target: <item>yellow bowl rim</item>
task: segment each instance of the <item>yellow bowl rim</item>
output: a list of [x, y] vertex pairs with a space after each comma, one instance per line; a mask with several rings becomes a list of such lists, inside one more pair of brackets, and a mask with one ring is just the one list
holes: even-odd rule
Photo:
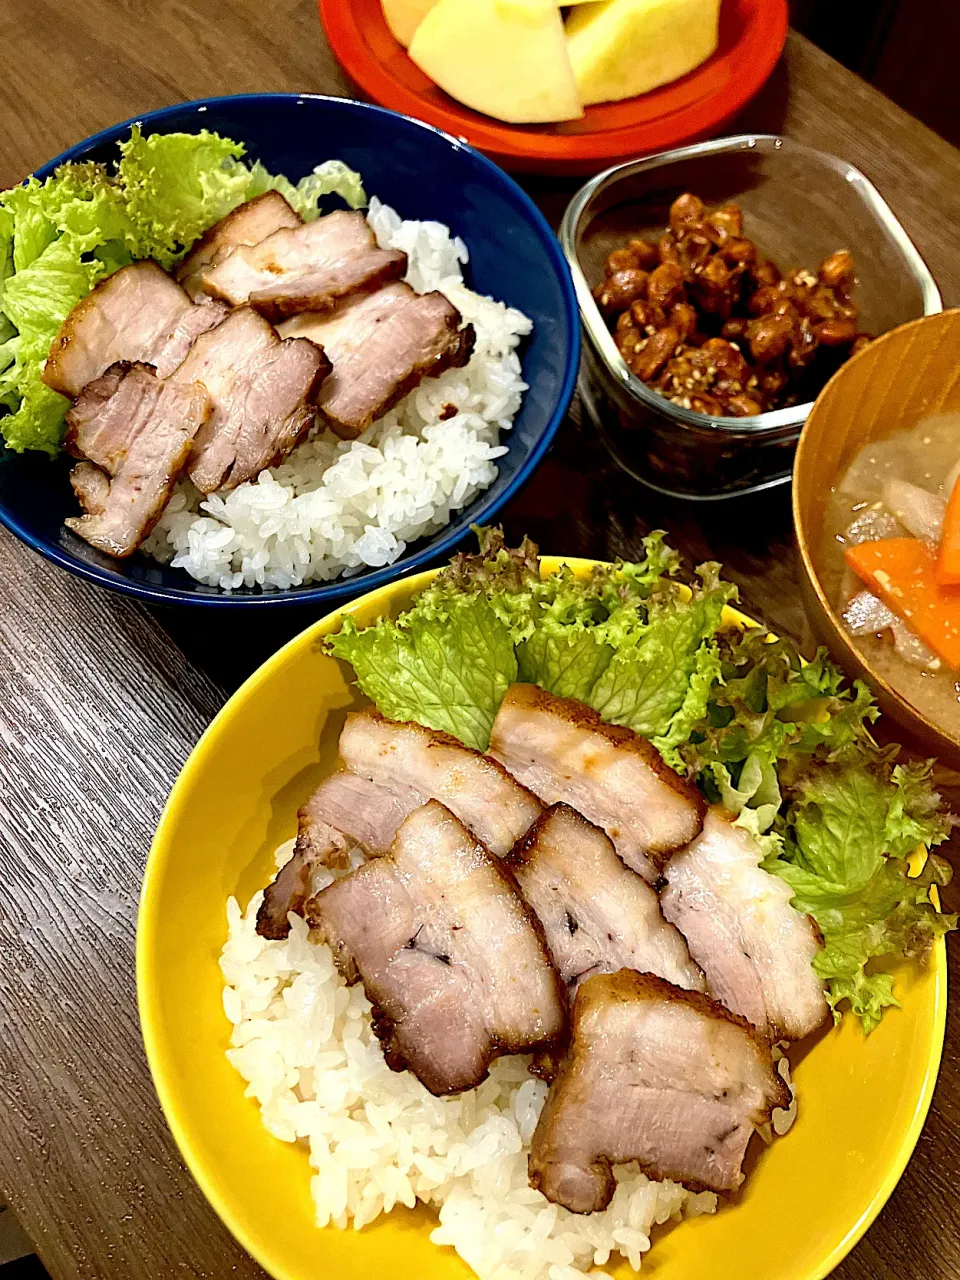
[[[316, 634], [330, 629], [335, 622], [365, 606], [381, 601], [386, 607], [400, 582], [411, 591], [424, 588], [441, 570], [431, 569], [396, 580], [331, 611], [284, 644], [240, 685], [211, 721], [182, 766], [165, 805], [148, 854], [139, 901], [135, 955], [138, 1011], [148, 1065], [163, 1114], [189, 1171], [218, 1216], [242, 1248], [275, 1280], [300, 1280], [294, 1272], [273, 1270], [273, 1263], [253, 1243], [242, 1220], [235, 1216], [226, 1198], [215, 1187], [178, 1114], [155, 1003], [157, 989], [149, 960], [159, 923], [159, 913], [150, 910], [154, 884], [159, 881], [172, 845], [170, 834], [177, 825], [187, 786], [186, 779], [232, 714], [232, 708], [268, 679], [295, 649], [308, 645]], [[808, 1280], [825, 1280], [857, 1244], [880, 1213], [898, 1183], [915, 1148], [929, 1111], [941, 1063], [945, 1033], [948, 974], [945, 938], [941, 937], [933, 946], [934, 977], [933, 1035], [922, 1090], [900, 1147], [869, 1205]], [[604, 562], [585, 558], [542, 555], [540, 565], [550, 573], [562, 565], [583, 573]], [[726, 618], [740, 627], [759, 625], [740, 611], [727, 607]]]

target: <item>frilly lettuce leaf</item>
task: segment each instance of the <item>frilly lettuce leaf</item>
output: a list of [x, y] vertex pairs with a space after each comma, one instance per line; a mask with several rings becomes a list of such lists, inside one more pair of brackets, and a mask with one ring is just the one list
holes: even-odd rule
[[749, 631], [741, 636], [720, 635], [720, 677], [710, 691], [706, 712], [677, 753], [710, 799], [738, 814], [738, 823], [751, 831], [765, 853], [765, 869], [784, 878], [795, 891], [794, 905], [815, 919], [826, 943], [815, 964], [834, 1011], [846, 1000], [867, 1032], [877, 1024], [884, 1007], [896, 1003], [891, 976], [873, 965], [878, 958], [917, 954], [956, 922], [939, 914], [929, 898], [930, 885], [944, 880], [946, 864], [932, 856], [919, 879], [909, 877], [905, 859], [920, 846], [931, 848], [947, 837], [951, 822], [942, 812], [927, 766], [897, 764], [894, 751], [878, 751], [867, 730], [878, 713], [868, 690], [859, 682], [850, 688], [822, 650], [806, 664], [787, 641], [772, 642], [765, 632]]
[[0, 418], [4, 443], [13, 451], [36, 450], [54, 455], [58, 452], [64, 432], [64, 417], [70, 402], [46, 386], [38, 375], [42, 365], [33, 361], [24, 372], [19, 369], [19, 363], [15, 362], [7, 372], [17, 376], [0, 375], [0, 403], [11, 411]]
[[597, 633], [597, 629], [575, 624], [564, 628], [546, 620], [528, 638], [517, 645], [520, 678], [523, 682], [538, 684], [558, 696], [588, 701], [592, 689], [610, 664], [615, 652]]
[[250, 182], [244, 199], [248, 200], [269, 190], [278, 190], [306, 222], [318, 217], [320, 202], [327, 196], [333, 194], [340, 196], [351, 209], [359, 209], [368, 203], [361, 176], [342, 161], [329, 160], [318, 165], [295, 185], [282, 175], [271, 175], [258, 160], [252, 167]]
[[64, 414], [70, 402], [45, 386], [40, 377], [51, 343], [67, 314], [104, 272], [104, 266], [95, 259], [83, 262], [76, 233], [71, 232], [49, 242], [30, 263], [5, 280], [2, 298], [4, 312], [16, 332], [4, 345], [13, 358], [0, 375], [0, 395], [13, 411], [0, 420], [7, 446], [16, 450], [39, 449], [55, 454], [61, 442]]
[[122, 156], [117, 168], [117, 182], [123, 191], [135, 258], [154, 258], [168, 270], [205, 230], [244, 201], [252, 178], [246, 166], [238, 163], [245, 151], [243, 145], [205, 130], [195, 134], [144, 135], [136, 124], [127, 140], [118, 145]]
[[15, 220], [12, 212], [0, 204], [0, 295], [2, 295], [3, 282], [14, 272], [14, 234]]
[[518, 669], [513, 643], [508, 630], [485, 600], [460, 596], [442, 587], [427, 590], [412, 609], [395, 622], [385, 619], [361, 630], [347, 617], [341, 631], [327, 641], [327, 651], [352, 663], [359, 685], [385, 716], [402, 721], [411, 720], [454, 735], [470, 747], [487, 748], [494, 716], [510, 684], [517, 680]]
[[[684, 707], [693, 677], [701, 662], [701, 652], [720, 628], [723, 609], [736, 593], [731, 585], [721, 583], [713, 565], [701, 569], [702, 583], [687, 600], [677, 585], [665, 580], [652, 589], [642, 606], [630, 603], [611, 613], [599, 627], [607, 644], [613, 649], [613, 657], [591, 689], [587, 700], [607, 721], [628, 726], [645, 737], [668, 739], [673, 718]], [[715, 670], [715, 663], [706, 657], [708, 668]]]
[[670, 719], [665, 732], [653, 738], [654, 744], [666, 762], [679, 772], [684, 773], [686, 768], [678, 748], [688, 740], [693, 727], [704, 718], [711, 693], [720, 676], [720, 659], [716, 643], [711, 639], [702, 644], [696, 653], [683, 701]]
[[868, 1032], [877, 1024], [884, 1008], [897, 1003], [890, 975], [869, 965], [879, 957], [920, 956], [935, 939], [956, 926], [956, 917], [940, 914], [931, 900], [931, 887], [949, 881], [950, 866], [931, 852], [919, 876], [910, 876], [906, 858], [920, 847], [933, 848], [948, 836], [952, 821], [941, 811], [928, 766], [895, 764], [888, 752], [865, 750], [808, 772], [793, 786], [789, 805], [781, 824], [783, 839], [781, 853], [765, 862], [766, 868], [785, 879], [795, 893], [794, 906], [815, 918], [826, 944], [813, 965], [826, 984], [828, 999], [835, 1012], [845, 999]]
[[317, 217], [321, 200], [332, 193], [340, 196], [354, 209], [367, 204], [361, 177], [341, 161], [331, 160], [320, 164], [296, 185], [282, 175], [273, 175], [258, 161], [250, 166], [243, 162], [244, 145], [210, 132], [143, 135], [138, 125], [133, 127], [130, 138], [119, 146], [122, 156], [116, 173], [132, 228], [131, 250], [136, 258], [152, 257], [169, 269], [210, 226], [242, 203], [271, 190], [278, 190], [307, 221]]
[[10, 365], [15, 357], [15, 350], [9, 342], [16, 335], [16, 329], [12, 322], [2, 309], [5, 283], [14, 271], [13, 257], [14, 243], [14, 217], [10, 211], [0, 205], [0, 373]]
[[719, 803], [727, 810], [743, 817], [750, 815], [742, 824], [756, 837], [765, 834], [773, 825], [780, 811], [782, 798], [777, 771], [774, 764], [758, 753], [748, 756], [739, 774], [738, 783], [734, 786], [729, 768], [722, 763], [714, 762], [710, 767], [713, 780], [719, 793]]
[[753, 757], [794, 774], [812, 760], [829, 760], [848, 747], [863, 740], [866, 728], [879, 714], [867, 688], [860, 682], [849, 688], [822, 649], [806, 664], [790, 642], [771, 639], [766, 631], [750, 630], [743, 633], [724, 633], [720, 638], [720, 677], [711, 694], [706, 716], [695, 726], [681, 754], [691, 772], [709, 772], [715, 761], [728, 765], [734, 782], [747, 759]]

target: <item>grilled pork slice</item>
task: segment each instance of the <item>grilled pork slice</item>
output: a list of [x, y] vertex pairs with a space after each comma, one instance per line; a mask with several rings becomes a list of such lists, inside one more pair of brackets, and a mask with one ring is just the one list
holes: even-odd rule
[[53, 343], [42, 376], [50, 388], [72, 398], [117, 361], [143, 362], [154, 366], [160, 379], [170, 375], [180, 364], [198, 336], [219, 323], [227, 312], [223, 305], [196, 307], [182, 288], [152, 260], [135, 262], [107, 277], [69, 313]]
[[288, 912], [301, 913], [313, 871], [319, 866], [344, 866], [344, 853], [357, 845], [373, 856], [388, 850], [401, 822], [413, 810], [432, 798], [443, 802], [494, 854], [504, 857], [542, 812], [538, 800], [513, 780], [498, 763], [445, 734], [415, 724], [390, 721], [371, 708], [348, 716], [338, 744], [346, 770], [325, 781], [298, 814], [299, 833], [294, 855], [266, 891], [258, 917], [257, 931], [264, 937], [281, 938], [289, 933]]
[[605, 1209], [616, 1189], [611, 1165], [635, 1160], [651, 1178], [676, 1180], [691, 1189], [730, 1192], [741, 1183], [741, 1164], [753, 1129], [769, 1120], [774, 1108], [789, 1106], [789, 1092], [773, 1066], [770, 1049], [752, 1026], [699, 993], [682, 990], [653, 975], [624, 970], [617, 974], [590, 977], [577, 991], [570, 1049], [549, 1093], [532, 1140], [529, 1161], [531, 1183], [551, 1201], [579, 1214]]
[[348, 771], [340, 771], [325, 780], [298, 813], [298, 838], [293, 854], [266, 890], [257, 918], [257, 933], [266, 938], [279, 939], [289, 935], [289, 913], [303, 914], [305, 903], [310, 896], [313, 873], [319, 867], [344, 867], [351, 849], [359, 848], [371, 856], [388, 851], [401, 823], [424, 800], [418, 793], [402, 788], [390, 790]]
[[280, 339], [272, 326], [249, 307], [233, 310], [218, 326], [201, 336], [173, 377], [177, 382], [200, 382], [209, 390], [214, 412], [196, 440], [189, 466], [190, 479], [204, 493], [235, 487], [283, 459], [306, 434], [315, 418], [314, 402], [320, 385], [331, 367], [322, 350], [307, 339]]
[[340, 969], [350, 981], [360, 977], [374, 1008], [374, 1025], [392, 1070], [411, 1069], [431, 1092], [440, 1096], [471, 1088], [484, 1078], [492, 1060], [501, 1054], [521, 1052], [556, 1041], [564, 1034], [566, 1014], [564, 991], [532, 917], [503, 867], [442, 804], [432, 801], [414, 811], [400, 827], [390, 855], [371, 861], [323, 890], [308, 904], [307, 917], [318, 938], [330, 944]]
[[362, 432], [429, 376], [436, 376], [448, 368], [466, 365], [476, 340], [472, 326], [461, 327], [461, 313], [439, 292], [419, 295], [405, 283], [397, 282], [372, 293], [350, 298], [330, 314], [305, 314], [291, 318], [278, 328], [283, 336], [304, 336], [322, 345], [333, 364], [333, 373], [324, 386], [317, 403], [322, 414], [342, 437], [351, 438]]
[[468, 747], [449, 735], [412, 723], [390, 721], [371, 708], [348, 715], [338, 744], [342, 760], [351, 771], [400, 794], [413, 791], [424, 801], [432, 799], [442, 802], [494, 854], [503, 858], [541, 813], [541, 805], [531, 793], [513, 779], [498, 762]]
[[100, 515], [105, 511], [110, 489], [110, 478], [106, 473], [89, 461], [81, 461], [74, 466], [69, 477], [72, 489], [85, 513], [89, 515]]
[[553, 960], [562, 978], [572, 990], [591, 974], [629, 969], [654, 973], [681, 987], [701, 991], [705, 989], [704, 976], [692, 960], [681, 934], [663, 919], [655, 889], [622, 863], [606, 834], [564, 803], [548, 809], [512, 852], [508, 860], [523, 895], [540, 920]]
[[300, 226], [278, 230], [253, 246], [240, 246], [200, 273], [199, 284], [206, 293], [236, 306], [248, 302], [271, 321], [301, 312], [327, 310], [352, 293], [371, 291], [404, 275], [407, 263], [406, 253], [378, 248], [374, 233], [361, 212], [338, 211]]
[[791, 906], [792, 891], [784, 881], [760, 868], [761, 852], [755, 840], [720, 809], [710, 808], [701, 834], [687, 849], [671, 858], [663, 871], [668, 883], [661, 896], [663, 914], [684, 934], [693, 957], [703, 969], [712, 995], [735, 1013], [742, 1015], [772, 1039], [800, 1039], [823, 1023], [829, 1014], [821, 982], [811, 967], [821, 944], [813, 922]]
[[211, 411], [206, 389], [198, 384], [173, 384], [159, 380], [149, 365], [120, 363], [113, 364], [102, 376], [85, 387], [67, 415], [67, 448], [85, 459], [73, 471], [71, 484], [87, 514], [66, 519], [64, 523], [96, 548], [118, 558], [129, 556], [154, 526], [187, 459], [194, 438]]
[[705, 804], [699, 792], [664, 763], [654, 747], [629, 729], [604, 723], [594, 710], [575, 700], [556, 697], [533, 684], [515, 684], [509, 689], [493, 725], [490, 751], [518, 780], [548, 805], [563, 800], [608, 834], [625, 864], [652, 883], [664, 856], [687, 844], [701, 829]]
[[235, 208], [205, 233], [178, 267], [175, 276], [195, 302], [205, 301], [208, 296], [203, 289], [201, 278], [203, 271], [222, 260], [238, 247], [256, 245], [278, 230], [289, 229], [302, 225], [302, 220], [279, 192], [269, 191]]

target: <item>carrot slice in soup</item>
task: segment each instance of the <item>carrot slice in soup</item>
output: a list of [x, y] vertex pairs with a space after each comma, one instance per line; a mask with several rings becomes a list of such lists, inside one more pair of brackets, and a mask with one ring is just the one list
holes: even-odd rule
[[894, 538], [859, 544], [846, 549], [845, 558], [848, 565], [894, 613], [950, 667], [960, 669], [960, 588], [941, 585], [936, 576], [937, 560], [928, 543], [917, 539]]
[[941, 585], [960, 585], [960, 478], [958, 478], [951, 493], [946, 510], [936, 566], [936, 578]]

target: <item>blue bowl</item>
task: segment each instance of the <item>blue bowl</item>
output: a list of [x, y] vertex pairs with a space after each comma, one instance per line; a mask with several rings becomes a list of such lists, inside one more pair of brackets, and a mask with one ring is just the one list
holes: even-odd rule
[[449, 135], [407, 117], [355, 101], [320, 96], [273, 93], [212, 98], [169, 107], [114, 126], [67, 150], [36, 173], [43, 180], [65, 161], [116, 159], [116, 145], [138, 121], [146, 133], [213, 130], [245, 143], [250, 158], [296, 182], [322, 160], [338, 157], [362, 174], [367, 188], [407, 218], [439, 220], [464, 239], [471, 253], [466, 280], [475, 289], [517, 307], [534, 321], [533, 333], [521, 349], [523, 376], [530, 385], [512, 430], [503, 438], [509, 452], [499, 459], [497, 481], [433, 538], [421, 540], [392, 565], [334, 582], [279, 591], [245, 589], [228, 592], [198, 584], [183, 571], [161, 566], [140, 556], [112, 562], [63, 527], [63, 518], [78, 511], [68, 480], [70, 461], [33, 454], [0, 453], [0, 521], [24, 542], [57, 565], [108, 588], [159, 603], [243, 608], [327, 603], [368, 591], [447, 555], [473, 523], [488, 523], [521, 487], [546, 452], [572, 398], [579, 358], [579, 319], [570, 273], [558, 244], [546, 221], [523, 191], [493, 163]]

